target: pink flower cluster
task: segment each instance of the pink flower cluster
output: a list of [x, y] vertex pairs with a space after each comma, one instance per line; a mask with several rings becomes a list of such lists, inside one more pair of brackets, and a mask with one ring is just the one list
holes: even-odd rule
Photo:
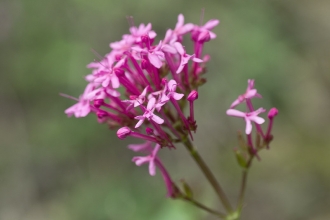
[[[190, 23], [184, 23], [184, 16], [180, 14], [174, 30], [169, 29], [163, 39], [156, 43], [156, 32], [152, 30], [151, 24], [130, 27], [129, 34], [125, 34], [120, 41], [110, 43], [111, 51], [99, 61], [95, 61], [87, 65], [93, 72], [85, 77], [88, 83], [83, 94], [77, 99], [77, 103], [64, 111], [69, 116], [84, 117], [90, 114], [95, 114], [99, 122], [108, 124], [110, 128], [122, 127], [117, 131], [117, 136], [121, 139], [130, 136], [148, 141], [149, 157], [136, 157], [132, 160], [138, 165], [148, 162], [150, 174], [155, 175], [155, 166], [160, 169], [168, 187], [171, 181], [160, 161], [156, 155], [162, 147], [174, 148], [174, 143], [190, 137], [192, 139], [192, 131], [196, 131], [197, 126], [194, 118], [193, 103], [198, 98], [197, 88], [206, 81], [202, 76], [206, 71], [205, 65], [209, 58], [208, 54], [202, 57], [204, 44], [217, 36], [211, 30], [219, 24], [219, 20], [210, 20], [205, 25], [201, 26]], [[194, 54], [187, 53], [183, 43], [184, 37], [189, 35], [194, 45]], [[190, 113], [189, 117], [184, 114], [183, 109], [189, 101]], [[150, 144], [154, 143], [156, 147], [152, 151]], [[168, 188], [169, 196], [172, 191]], [[136, 151], [136, 147], [129, 147]], [[144, 131], [141, 126], [145, 126]], [[188, 66], [191, 61], [192, 65]]]
[[[257, 132], [263, 139], [264, 143], [268, 145], [272, 138], [271, 134], [273, 122], [274, 117], [278, 114], [278, 110], [276, 108], [272, 108], [268, 113], [269, 123], [268, 128], [266, 133], [264, 133], [260, 125], [266, 121], [262, 117], [258, 116], [260, 113], [264, 113], [266, 110], [262, 108], [255, 110], [251, 101], [252, 98], [262, 98], [262, 96], [256, 92], [258, 91], [254, 87], [254, 80], [249, 79], [247, 88], [245, 93], [241, 95], [231, 104], [230, 109], [228, 109], [226, 113], [230, 116], [239, 117], [244, 119], [246, 123], [245, 132], [248, 137], [248, 145], [255, 151], [252, 141], [251, 136], [253, 126], [252, 123], [255, 125]], [[234, 108], [241, 103], [245, 103], [247, 108], [247, 112], [243, 112], [235, 109]]]

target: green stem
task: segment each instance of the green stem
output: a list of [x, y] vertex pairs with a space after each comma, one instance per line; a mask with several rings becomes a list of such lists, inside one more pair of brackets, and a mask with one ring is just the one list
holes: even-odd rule
[[237, 206], [237, 210], [241, 210], [243, 206], [244, 198], [246, 189], [248, 173], [250, 167], [254, 156], [252, 155], [248, 162], [246, 167], [242, 172], [242, 179], [241, 184], [239, 197]]
[[183, 143], [193, 158], [200, 168], [207, 179], [210, 183], [217, 194], [224, 207], [228, 213], [232, 213], [233, 209], [232, 208], [229, 201], [222, 188], [211, 171], [206, 164], [188, 138], [183, 138]]
[[207, 207], [206, 206], [191, 198], [184, 196], [186, 197], [182, 197], [182, 199], [192, 204], [201, 209], [217, 216], [220, 218], [224, 218], [227, 216], [223, 213], [219, 212]]

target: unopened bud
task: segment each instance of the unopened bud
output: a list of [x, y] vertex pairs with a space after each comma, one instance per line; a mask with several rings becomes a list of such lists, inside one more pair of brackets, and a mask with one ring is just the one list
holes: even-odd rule
[[198, 92], [196, 90], [192, 90], [194, 91], [191, 91], [187, 98], [188, 101], [193, 101], [197, 99], [198, 99]]
[[141, 68], [144, 69], [148, 69], [149, 65], [149, 64], [148, 60], [144, 59], [142, 59], [141, 62]]
[[94, 107], [99, 108], [104, 104], [104, 100], [102, 99], [96, 99], [92, 102], [94, 103]]
[[123, 127], [121, 128], [117, 131], [117, 135], [119, 139], [125, 139], [129, 134], [130, 136], [131, 130], [131, 129], [127, 127]]
[[268, 118], [270, 119], [272, 119], [278, 114], [278, 110], [276, 108], [272, 108], [272, 110], [271, 108], [268, 114]]
[[108, 113], [104, 111], [99, 110], [99, 112], [98, 110], [96, 114], [99, 119], [103, 119], [104, 117], [108, 116]]
[[153, 135], [154, 134], [154, 130], [152, 128], [148, 127], [146, 129], [146, 133], [149, 135]]
[[121, 77], [125, 75], [125, 71], [123, 69], [119, 68], [114, 68], [113, 70], [117, 77]]

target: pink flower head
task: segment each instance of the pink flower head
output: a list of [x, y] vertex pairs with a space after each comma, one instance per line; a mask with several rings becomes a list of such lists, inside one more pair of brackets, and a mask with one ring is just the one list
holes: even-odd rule
[[247, 134], [251, 134], [252, 129], [252, 125], [251, 121], [255, 122], [257, 124], [261, 124], [265, 122], [265, 120], [257, 115], [261, 113], [266, 111], [264, 110], [266, 109], [260, 108], [258, 110], [251, 112], [248, 113], [239, 111], [240, 110], [232, 109], [228, 109], [226, 112], [227, 115], [232, 116], [244, 118], [246, 122], [246, 126], [245, 133]]
[[141, 126], [145, 119], [149, 120], [149, 121], [151, 120], [158, 124], [162, 124], [164, 121], [163, 119], [153, 113], [155, 109], [156, 100], [155, 98], [151, 98], [148, 103], [147, 108], [145, 110], [144, 114], [139, 116], [134, 117], [140, 121], [136, 124], [135, 128], [139, 128], [137, 127]]
[[191, 55], [186, 54], [186, 52], [183, 47], [181, 43], [175, 41], [174, 46], [177, 50], [180, 55], [181, 55], [181, 59], [180, 64], [176, 72], [176, 73], [180, 73], [184, 67], [188, 62], [191, 58], [194, 62], [202, 62], [204, 61], [200, 59], [195, 57], [195, 54]]
[[66, 113], [69, 117], [73, 115], [77, 118], [87, 116], [90, 112], [91, 110], [90, 103], [89, 99], [86, 98], [87, 94], [88, 94], [94, 89], [94, 85], [91, 83], [87, 85], [84, 92], [79, 98], [78, 103], [77, 103], [65, 110], [65, 115]]
[[[141, 165], [149, 162], [149, 173], [152, 177], [153, 176], [156, 174], [156, 164], [155, 160], [157, 160], [157, 152], [159, 151], [160, 147], [159, 143], [158, 145], [157, 143], [155, 147], [148, 156], [141, 156], [133, 157], [132, 161], [138, 166], [142, 166]], [[141, 150], [144, 150], [150, 147], [151, 146], [143, 146], [144, 148], [141, 147]], [[139, 147], [134, 146], [133, 150], [134, 149], [135, 150]]]
[[196, 25], [192, 31], [192, 38], [194, 41], [201, 42], [206, 42], [212, 39], [216, 38], [216, 34], [211, 31], [212, 29], [220, 23], [220, 21], [215, 19], [212, 19], [206, 23], [202, 26], [198, 26]]
[[234, 108], [235, 107], [239, 104], [243, 102], [247, 99], [250, 99], [254, 97], [261, 98], [263, 97], [261, 95], [257, 93], [257, 91], [254, 87], [254, 80], [248, 79], [248, 86], [245, 93], [241, 95], [231, 104], [230, 108]]
[[148, 89], [148, 85], [139, 96], [130, 96], [131, 100], [124, 100], [121, 102], [128, 102], [129, 104], [130, 105], [126, 108], [129, 109], [133, 106], [134, 108], [140, 106], [138, 105], [142, 105], [145, 101], [146, 98], [145, 97]]

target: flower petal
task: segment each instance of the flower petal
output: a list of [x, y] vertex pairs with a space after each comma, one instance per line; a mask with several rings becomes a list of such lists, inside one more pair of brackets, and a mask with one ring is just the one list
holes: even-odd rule
[[246, 131], [245, 129], [246, 134], [250, 134], [252, 131], [252, 125], [250, 120], [248, 119], [246, 119]]
[[228, 109], [226, 112], [227, 115], [231, 116], [240, 117], [244, 117], [242, 118], [246, 117], [246, 113], [240, 111], [235, 109]]
[[148, 58], [151, 64], [157, 68], [159, 69], [163, 64], [162, 62], [157, 55], [150, 53], [148, 53]]
[[151, 118], [152, 120], [158, 124], [160, 124], [164, 123], [164, 120], [158, 116], [154, 114], [153, 114]]

